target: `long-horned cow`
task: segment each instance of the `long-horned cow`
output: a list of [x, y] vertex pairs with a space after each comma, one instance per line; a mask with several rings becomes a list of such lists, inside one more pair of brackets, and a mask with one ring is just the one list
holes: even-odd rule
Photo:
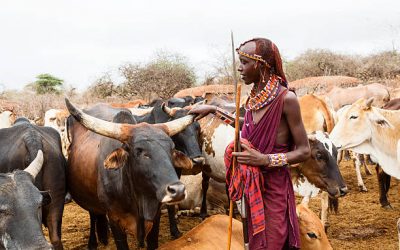
[[[73, 117], [68, 118], [68, 132], [71, 138], [71, 143], [69, 155], [68, 182], [73, 199], [82, 207], [90, 212], [94, 216], [107, 214], [116, 244], [118, 249], [128, 249], [126, 234], [137, 235], [141, 233], [147, 234], [152, 227], [154, 219], [159, 212], [162, 203], [168, 204], [178, 202], [185, 198], [185, 187], [179, 180], [173, 167], [192, 167], [191, 161], [182, 153], [176, 150], [170, 137], [180, 132], [193, 122], [194, 116], [190, 115], [170, 122], [155, 124], [142, 123], [138, 124], [127, 109], [113, 108], [105, 104], [95, 106], [83, 112], [66, 100], [67, 107]], [[96, 239], [89, 238], [89, 248], [97, 245]], [[106, 235], [98, 234], [103, 243], [107, 243]], [[137, 231], [143, 226], [138, 223], [143, 223], [146, 232]]]

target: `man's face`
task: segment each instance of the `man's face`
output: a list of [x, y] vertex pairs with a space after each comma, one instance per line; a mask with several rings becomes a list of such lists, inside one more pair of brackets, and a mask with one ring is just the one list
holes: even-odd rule
[[[238, 69], [240, 73], [242, 80], [246, 83], [244, 84], [258, 83], [260, 79], [260, 72], [259, 67], [260, 65], [254, 60], [241, 55], [239, 55], [240, 65]], [[248, 42], [240, 48], [241, 51], [248, 54], [252, 55], [255, 54], [256, 47], [256, 43], [254, 42]]]

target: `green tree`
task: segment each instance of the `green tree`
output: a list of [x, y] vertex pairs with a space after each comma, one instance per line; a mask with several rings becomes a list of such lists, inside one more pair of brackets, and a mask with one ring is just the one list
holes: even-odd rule
[[32, 83], [28, 84], [28, 88], [30, 88], [34, 90], [37, 94], [45, 94], [49, 93], [54, 94], [59, 94], [61, 93], [61, 89], [64, 81], [52, 75], [48, 74], [41, 74], [37, 76], [36, 77], [36, 81]]

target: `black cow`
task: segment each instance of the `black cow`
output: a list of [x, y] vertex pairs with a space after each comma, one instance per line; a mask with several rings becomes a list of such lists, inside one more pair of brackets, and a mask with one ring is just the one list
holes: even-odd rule
[[11, 172], [16, 169], [23, 169], [35, 158], [38, 151], [42, 150], [44, 154], [44, 164], [42, 170], [35, 179], [35, 186], [40, 190], [49, 190], [52, 197], [52, 202], [47, 206], [43, 206], [43, 217], [42, 221], [45, 226], [49, 228], [49, 234], [51, 242], [55, 249], [62, 249], [61, 232], [62, 215], [64, 207], [64, 199], [66, 192], [66, 183], [65, 172], [66, 162], [62, 153], [60, 136], [55, 129], [48, 127], [41, 127], [31, 124], [27, 118], [18, 118], [13, 126], [9, 128], [0, 129], [0, 172]]
[[[126, 234], [138, 235], [137, 228], [145, 228], [145, 235], [152, 227], [154, 218], [159, 214], [161, 204], [178, 202], [185, 198], [185, 188], [178, 178], [173, 167], [192, 167], [191, 161], [182, 153], [176, 150], [170, 137], [180, 132], [193, 122], [195, 116], [186, 116], [171, 122], [153, 125], [145, 123], [135, 124], [135, 120], [129, 111], [125, 109], [113, 108], [104, 104], [96, 106], [83, 112], [75, 107], [66, 100], [67, 108], [73, 116], [68, 118], [68, 131], [71, 142], [69, 155], [68, 182], [73, 199], [82, 207], [90, 212], [93, 220], [107, 216], [110, 221], [111, 228], [118, 249], [128, 249]], [[93, 238], [89, 238], [89, 248], [96, 248], [97, 242]], [[97, 223], [98, 236], [103, 237], [107, 236]], [[91, 233], [96, 229], [91, 224]]]
[[48, 205], [51, 200], [48, 192], [40, 192], [33, 183], [35, 178], [42, 168], [43, 162], [43, 154], [40, 149], [37, 156], [25, 170], [16, 170], [12, 173], [0, 174], [0, 249], [52, 249], [52, 247], [46, 240], [43, 234], [41, 224], [41, 214], [39, 214], [42, 206]]

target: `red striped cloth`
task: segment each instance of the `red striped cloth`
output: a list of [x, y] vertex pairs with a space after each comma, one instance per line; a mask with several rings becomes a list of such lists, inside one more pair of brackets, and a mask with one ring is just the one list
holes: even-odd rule
[[[224, 157], [226, 169], [226, 181], [228, 188], [229, 195], [231, 200], [236, 201], [240, 200], [244, 194], [250, 209], [250, 214], [252, 222], [253, 234], [254, 235], [265, 230], [265, 218], [262, 194], [265, 190], [264, 189], [263, 176], [259, 166], [251, 166], [242, 164], [238, 164], [232, 177], [232, 169], [231, 165], [232, 161], [232, 153], [234, 150], [234, 141], [227, 146]], [[252, 148], [255, 148], [245, 139], [241, 139], [241, 143], [248, 145]]]

